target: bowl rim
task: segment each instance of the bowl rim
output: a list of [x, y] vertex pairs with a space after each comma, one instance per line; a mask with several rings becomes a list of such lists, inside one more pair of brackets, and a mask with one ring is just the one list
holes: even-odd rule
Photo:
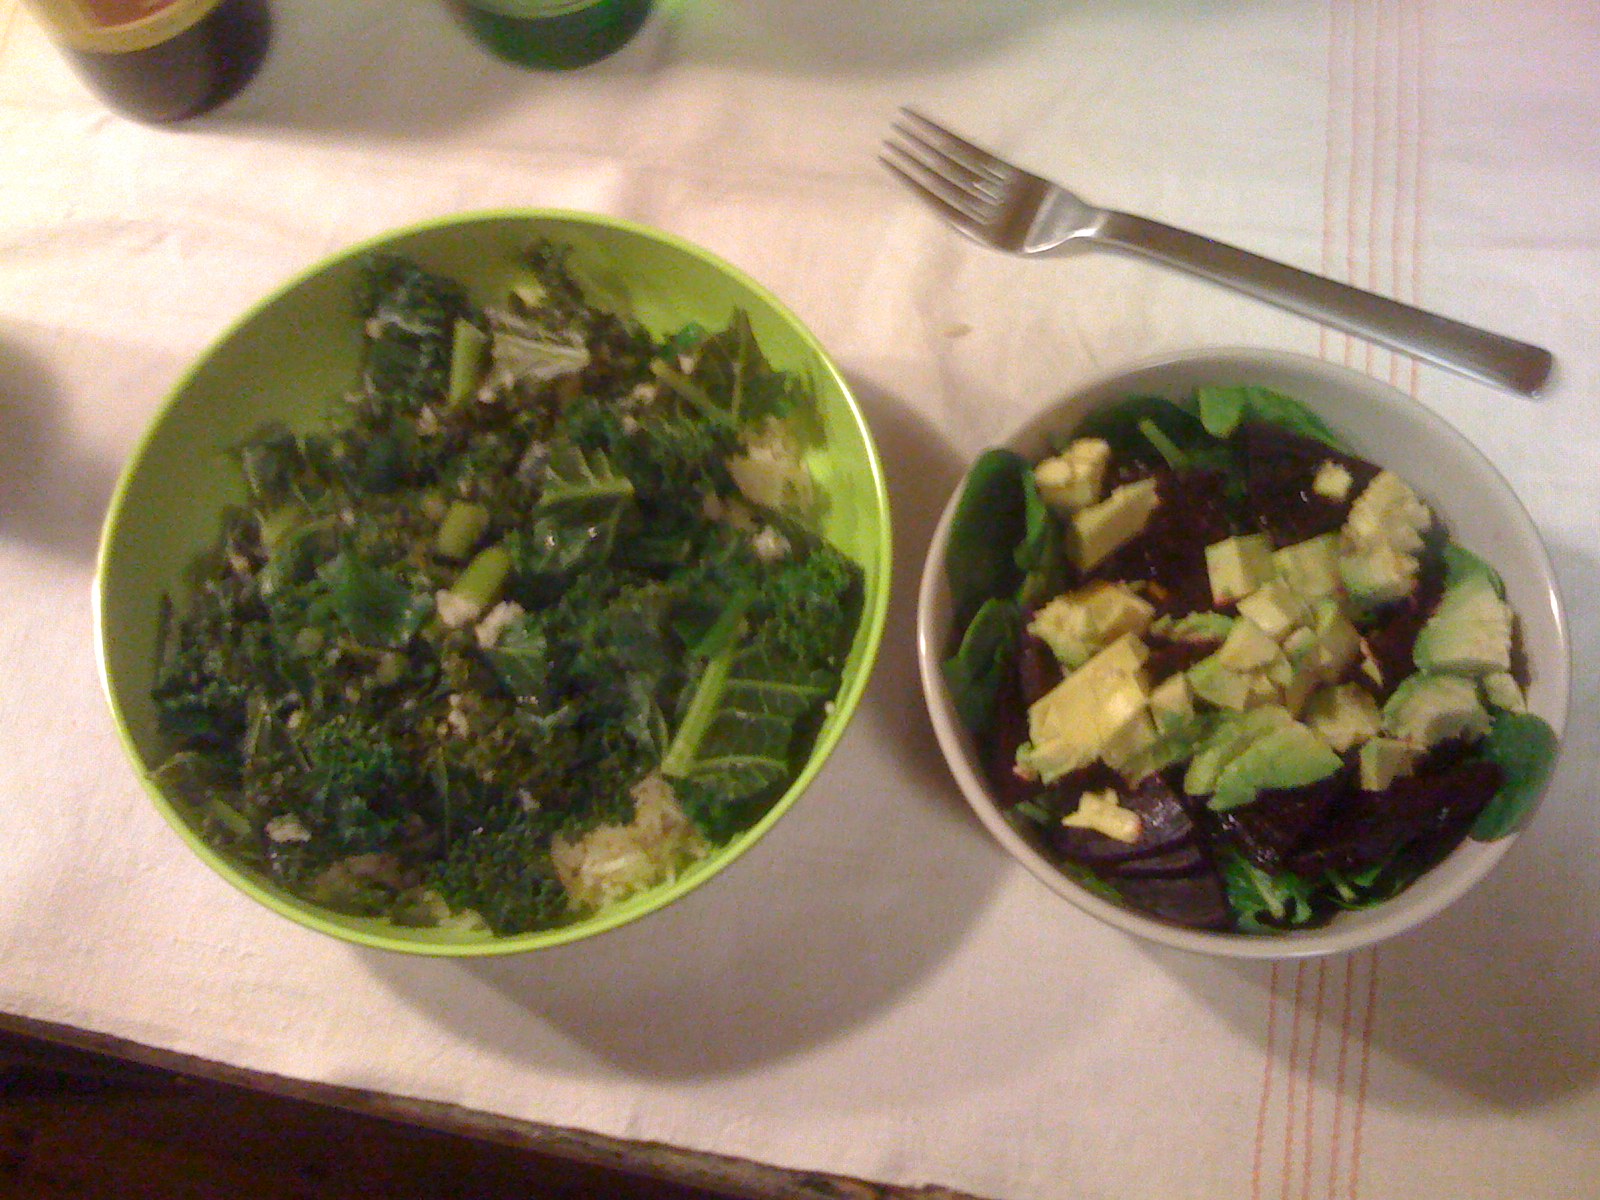
[[1009, 428], [993, 445], [1014, 447], [1060, 425], [1063, 414], [1092, 394], [1105, 392], [1126, 381], [1131, 394], [1140, 375], [1195, 368], [1237, 366], [1241, 374], [1278, 370], [1324, 381], [1343, 395], [1358, 393], [1423, 427], [1456, 457], [1472, 463], [1494, 486], [1494, 504], [1519, 531], [1532, 551], [1537, 571], [1536, 589], [1547, 602], [1556, 645], [1554, 677], [1542, 681], [1547, 704], [1542, 713], [1557, 735], [1557, 749], [1543, 789], [1517, 829], [1495, 841], [1473, 843], [1479, 852], [1423, 902], [1393, 908], [1398, 897], [1365, 911], [1360, 925], [1332, 923], [1313, 929], [1266, 935], [1186, 929], [1128, 909], [1098, 896], [1059, 870], [1002, 816], [966, 747], [967, 735], [950, 703], [941, 669], [946, 631], [935, 624], [945, 586], [942, 567], [950, 525], [971, 467], [956, 483], [931, 537], [918, 588], [916, 641], [919, 673], [925, 702], [938, 744], [961, 793], [982, 824], [1023, 867], [1050, 890], [1093, 917], [1137, 938], [1193, 953], [1246, 960], [1310, 959], [1367, 947], [1417, 927], [1443, 911], [1480, 882], [1503, 858], [1547, 795], [1559, 768], [1571, 688], [1571, 644], [1558, 580], [1542, 537], [1518, 496], [1495, 464], [1438, 412], [1393, 385], [1351, 367], [1299, 353], [1239, 345], [1183, 349], [1139, 359], [1076, 382], [1064, 394]]
[[[892, 512], [881, 454], [856, 394], [837, 363], [808, 325], [770, 289], [713, 251], [674, 233], [630, 219], [566, 208], [504, 206], [468, 210], [421, 219], [366, 236], [320, 256], [271, 287], [213, 335], [162, 396], [119, 471], [100, 529], [90, 590], [96, 671], [125, 759], [159, 812], [196, 855], [240, 892], [305, 928], [369, 948], [430, 958], [480, 958], [538, 951], [580, 941], [649, 917], [720, 874], [751, 849], [798, 800], [837, 748], [876, 668], [889, 610], [893, 554]], [[252, 877], [203, 840], [156, 782], [132, 733], [109, 666], [106, 585], [110, 561], [129, 516], [129, 494], [134, 479], [176, 407], [216, 355], [265, 313], [312, 279], [368, 254], [435, 231], [506, 222], [579, 226], [641, 238], [696, 259], [766, 306], [814, 357], [814, 372], [837, 390], [863, 448], [874, 528], [864, 566], [876, 583], [866, 594], [853, 648], [860, 665], [832, 700], [831, 717], [801, 769], [761, 819], [685, 872], [646, 891], [556, 928], [477, 940], [429, 942], [398, 937], [381, 927], [353, 926], [350, 918], [279, 892]]]

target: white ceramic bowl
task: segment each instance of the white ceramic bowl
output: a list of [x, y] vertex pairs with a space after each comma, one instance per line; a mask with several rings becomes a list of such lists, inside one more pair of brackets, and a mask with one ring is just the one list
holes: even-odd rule
[[[1503, 575], [1530, 669], [1529, 705], [1560, 737], [1566, 720], [1570, 649], [1553, 571], [1537, 530], [1503, 477], [1473, 445], [1432, 411], [1392, 387], [1354, 371], [1298, 355], [1241, 349], [1192, 352], [1149, 362], [1090, 383], [1044, 409], [1000, 443], [1034, 461], [1048, 453], [1050, 436], [1070, 432], [1092, 411], [1131, 395], [1157, 395], [1179, 400], [1201, 385], [1256, 384], [1282, 391], [1312, 408], [1363, 457], [1394, 469], [1421, 493], [1459, 541], [1482, 552]], [[1117, 905], [1089, 891], [1062, 872], [1004, 817], [985, 780], [972, 737], [957, 716], [939, 667], [950, 643], [952, 611], [944, 570], [948, 532], [964, 480], [956, 489], [934, 533], [921, 581], [918, 616], [918, 650], [923, 688], [938, 741], [963, 795], [983, 823], [1008, 851], [1046, 886], [1089, 914], [1132, 934], [1182, 949], [1236, 958], [1299, 958], [1349, 951], [1398, 934], [1439, 913], [1480, 881], [1505, 854], [1516, 834], [1490, 842], [1467, 841], [1398, 896], [1372, 909], [1342, 913], [1326, 926], [1271, 935], [1210, 932], [1181, 928]]]

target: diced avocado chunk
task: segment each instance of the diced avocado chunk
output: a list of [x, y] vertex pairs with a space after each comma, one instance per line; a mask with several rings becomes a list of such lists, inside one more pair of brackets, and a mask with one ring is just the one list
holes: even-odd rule
[[1063, 453], [1041, 460], [1034, 468], [1034, 477], [1040, 495], [1050, 507], [1065, 512], [1075, 512], [1088, 507], [1100, 500], [1105, 472], [1110, 460], [1111, 451], [1109, 443], [1100, 438], [1079, 438], [1072, 441]]
[[1266, 535], [1258, 533], [1232, 536], [1206, 546], [1204, 551], [1213, 602], [1219, 606], [1236, 601], [1249, 594], [1273, 577], [1275, 571], [1271, 541]]
[[1070, 550], [1074, 563], [1083, 571], [1091, 570], [1141, 532], [1159, 504], [1157, 480], [1152, 476], [1117, 487], [1104, 500], [1073, 513], [1071, 520]]
[[1253, 622], [1272, 638], [1281, 641], [1294, 629], [1304, 623], [1309, 616], [1306, 604], [1283, 578], [1273, 578], [1253, 592], [1239, 600], [1237, 605], [1240, 616]]
[[1208, 795], [1213, 791], [1222, 770], [1229, 761], [1256, 740], [1275, 729], [1295, 723], [1289, 711], [1279, 706], [1266, 705], [1225, 719], [1209, 732], [1196, 749], [1185, 772], [1184, 790], [1191, 795]]
[[1338, 564], [1338, 534], [1326, 533], [1276, 550], [1273, 554], [1273, 565], [1277, 574], [1292, 592], [1307, 603], [1336, 594], [1341, 586]]
[[1509, 671], [1485, 674], [1480, 680], [1484, 702], [1491, 708], [1513, 713], [1527, 713], [1527, 703], [1521, 685]]
[[1420, 670], [1452, 672], [1476, 676], [1510, 671], [1513, 612], [1497, 592], [1490, 577], [1473, 572], [1446, 589], [1436, 609], [1418, 633], [1413, 648], [1413, 660]]
[[1130, 634], [1119, 638], [1065, 678], [1031, 706], [1028, 713], [1029, 740], [1017, 750], [1016, 765], [1021, 774], [1047, 784], [1098, 759], [1106, 742], [1130, 721], [1144, 713], [1148, 696], [1142, 668], [1148, 652], [1138, 638]]
[[1314, 639], [1311, 645], [1311, 663], [1324, 680], [1335, 680], [1345, 673], [1361, 654], [1362, 640], [1359, 632], [1336, 602], [1325, 598], [1313, 608], [1311, 627]]
[[1076, 810], [1061, 819], [1062, 826], [1091, 829], [1113, 839], [1130, 845], [1137, 842], [1142, 832], [1142, 822], [1139, 814], [1120, 805], [1117, 793], [1111, 789], [1097, 792], [1086, 792], [1081, 795]]
[[1360, 785], [1363, 790], [1378, 791], [1386, 789], [1397, 779], [1409, 775], [1419, 756], [1417, 748], [1405, 741], [1388, 737], [1378, 736], [1369, 739], [1361, 745], [1358, 751], [1358, 765]]
[[1274, 661], [1282, 657], [1282, 652], [1277, 642], [1251, 619], [1241, 619], [1236, 622], [1216, 655], [1219, 662], [1227, 669], [1244, 672], [1262, 670]]
[[1215, 811], [1224, 811], [1251, 803], [1263, 789], [1302, 787], [1322, 780], [1338, 772], [1343, 761], [1314, 731], [1299, 722], [1291, 722], [1268, 732], [1248, 745], [1222, 767], [1208, 806]]
[[1462, 676], [1445, 673], [1418, 672], [1402, 680], [1382, 709], [1382, 729], [1389, 736], [1403, 740], [1422, 751], [1454, 738], [1477, 740], [1489, 730], [1491, 716], [1480, 700], [1476, 681]]
[[1071, 670], [1080, 666], [1102, 647], [1127, 633], [1141, 634], [1148, 628], [1154, 613], [1153, 607], [1125, 583], [1098, 582], [1054, 598], [1036, 612], [1028, 627], [1030, 633], [1044, 641], [1064, 667]]
[[1378, 544], [1350, 551], [1341, 555], [1339, 562], [1340, 581], [1354, 602], [1373, 608], [1399, 600], [1409, 595], [1416, 585], [1420, 565], [1416, 557], [1387, 545]]
[[1131, 783], [1136, 783], [1147, 771], [1147, 765], [1161, 737], [1148, 711], [1142, 711], [1135, 714], [1103, 742], [1100, 751], [1101, 759]]
[[1336, 752], [1344, 752], [1378, 735], [1381, 728], [1381, 714], [1376, 700], [1367, 689], [1358, 684], [1346, 683], [1321, 688], [1308, 699], [1301, 719]]
[[1250, 673], [1229, 668], [1220, 660], [1220, 654], [1212, 654], [1189, 667], [1186, 673], [1187, 682], [1195, 695], [1218, 708], [1241, 711], [1251, 706], [1255, 694]]
[[1159, 632], [1170, 641], [1189, 643], [1221, 643], [1226, 639], [1237, 618], [1208, 610], [1184, 615], [1163, 625]]
[[1419, 569], [1416, 556], [1433, 521], [1431, 511], [1405, 481], [1387, 469], [1377, 474], [1352, 504], [1339, 537], [1339, 573], [1345, 589], [1357, 604], [1375, 606], [1401, 599], [1414, 589]]
[[1423, 535], [1432, 523], [1432, 513], [1414, 490], [1400, 476], [1384, 469], [1377, 474], [1355, 500], [1347, 517], [1341, 535], [1346, 546], [1356, 548], [1378, 545], [1386, 545], [1406, 554], [1414, 554], [1423, 546]]
[[1336, 502], [1342, 502], [1347, 498], [1354, 481], [1348, 468], [1330, 459], [1323, 462], [1319, 467], [1313, 479], [1312, 489], [1318, 495]]
[[1195, 714], [1193, 693], [1186, 676], [1182, 673], [1177, 673], [1164, 680], [1151, 690], [1148, 705], [1157, 730], [1165, 734], [1189, 722]]

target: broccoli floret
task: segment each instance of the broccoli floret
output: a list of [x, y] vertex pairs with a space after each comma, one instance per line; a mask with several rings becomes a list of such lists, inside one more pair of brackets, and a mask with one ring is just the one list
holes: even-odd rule
[[431, 875], [432, 888], [456, 911], [474, 910], [497, 935], [503, 936], [560, 925], [572, 916], [570, 905], [550, 859], [548, 825], [535, 814], [522, 814], [493, 831], [484, 830], [456, 840]]

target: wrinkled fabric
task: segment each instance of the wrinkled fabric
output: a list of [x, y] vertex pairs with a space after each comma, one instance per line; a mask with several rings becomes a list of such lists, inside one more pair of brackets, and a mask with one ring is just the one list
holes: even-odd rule
[[[1418, 1189], [1459, 1200], [1588, 1195], [1600, 1173], [1600, 938], [1595, 663], [1600, 572], [1593, 531], [1600, 500], [1600, 191], [1600, 16], [1579, 3], [1266, 0], [1256, 5], [887, 1], [841, 6], [713, 2], [665, 4], [623, 53], [581, 73], [545, 76], [499, 63], [470, 42], [439, 3], [281, 0], [267, 66], [247, 91], [217, 113], [177, 128], [145, 128], [106, 112], [13, 0], [0, 0], [0, 944], [0, 1009], [288, 1077], [461, 1105], [484, 1113], [900, 1184], [935, 1183], [1004, 1199], [1294, 1197], [1405, 1200]], [[840, 363], [879, 439], [896, 514], [896, 590], [880, 662], [857, 719], [810, 791], [759, 846], [698, 892], [638, 925], [534, 956], [480, 963], [417, 961], [354, 948], [304, 930], [235, 893], [166, 827], [126, 763], [95, 674], [90, 593], [98, 529], [120, 470], [185, 366], [259, 298], [329, 252], [407, 222], [462, 210], [523, 205], [587, 209], [640, 220], [708, 246], [788, 301]], [[1547, 542], [1568, 606], [1576, 678], [1562, 770], [1535, 824], [1483, 886], [1441, 917], [1381, 948], [1310, 964], [1226, 964], [1140, 944], [1076, 912], [1012, 862], [966, 811], [924, 719], [914, 660], [914, 593], [925, 543], [965, 460], [1046, 401], [1117, 366], [1184, 348], [1253, 345], [1325, 357], [1396, 383], [1472, 438], [1515, 488]], [[953, 236], [874, 162], [879, 141], [900, 103], [911, 103], [1101, 203], [1165, 220], [1551, 347], [1559, 378], [1537, 402], [1501, 394], [1163, 269], [1102, 252], [1022, 262]]]

